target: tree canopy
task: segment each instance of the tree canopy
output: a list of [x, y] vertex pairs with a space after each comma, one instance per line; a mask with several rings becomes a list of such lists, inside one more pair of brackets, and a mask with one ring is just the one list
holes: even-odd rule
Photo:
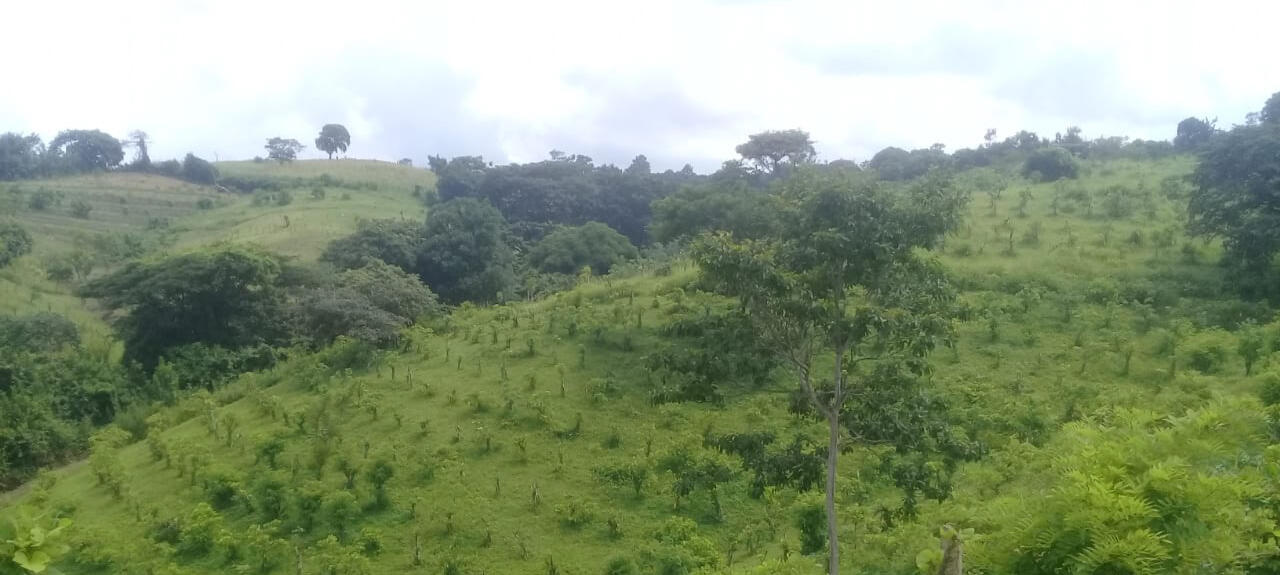
[[182, 174], [183, 178], [196, 183], [211, 185], [217, 181], [218, 175], [217, 169], [213, 164], [190, 153], [184, 157], [182, 164]]
[[1265, 123], [1255, 126], [1241, 126], [1213, 139], [1200, 153], [1200, 161], [1192, 176], [1195, 187], [1188, 205], [1188, 231], [1194, 234], [1222, 238], [1225, 251], [1223, 261], [1239, 275], [1235, 284], [1247, 294], [1254, 297], [1280, 295], [1274, 287], [1276, 276], [1273, 259], [1280, 246], [1280, 124]]
[[[844, 417], [850, 397], [864, 395], [874, 378], [856, 376], [851, 367], [866, 362], [901, 373], [920, 374], [926, 368], [924, 357], [947, 333], [950, 290], [937, 267], [919, 259], [916, 249], [934, 247], [961, 219], [967, 196], [942, 177], [927, 178], [904, 191], [892, 190], [860, 174], [816, 170], [798, 173], [783, 182], [781, 224], [776, 233], [761, 239], [740, 240], [723, 233], [702, 236], [692, 251], [707, 284], [717, 291], [737, 298], [754, 324], [757, 337], [792, 370], [808, 402], [829, 423], [826, 499], [829, 573], [839, 573], [839, 550], [834, 492], [841, 428], [865, 419]], [[835, 353], [833, 378], [820, 386], [814, 358], [827, 349]], [[872, 412], [884, 406], [857, 404]]]
[[423, 238], [423, 225], [419, 222], [395, 219], [377, 219], [375, 220], [361, 220], [357, 225], [357, 230], [352, 234], [331, 242], [321, 256], [321, 260], [332, 264], [339, 269], [351, 269], [363, 267], [370, 262], [379, 260], [398, 267], [406, 271], [416, 270], [418, 254], [422, 248]]
[[1270, 124], [1280, 123], [1280, 92], [1276, 92], [1270, 96], [1259, 113], [1259, 118], [1262, 123], [1272, 123]]
[[137, 361], [149, 370], [167, 350], [187, 344], [200, 343], [233, 349], [279, 340], [286, 330], [279, 321], [282, 295], [275, 282], [282, 271], [278, 257], [257, 248], [234, 246], [220, 246], [157, 260], [132, 262], [117, 271], [89, 283], [83, 289], [84, 295], [101, 299], [107, 306], [123, 312], [114, 323], [125, 342], [126, 358]]
[[1216, 132], [1213, 121], [1189, 117], [1178, 123], [1174, 142], [1174, 147], [1181, 151], [1194, 151], [1207, 144]]
[[375, 260], [360, 268], [343, 271], [330, 283], [306, 290], [293, 305], [296, 322], [295, 329], [317, 344], [324, 345], [330, 343], [339, 336], [347, 336], [375, 345], [389, 345], [398, 341], [400, 330], [425, 314], [438, 311], [439, 307], [436, 297], [417, 277], [389, 264]]
[[32, 237], [26, 230], [15, 222], [7, 221], [0, 221], [0, 268], [6, 267], [16, 259], [31, 252], [34, 244]]
[[295, 160], [298, 154], [306, 147], [295, 139], [287, 139], [279, 137], [268, 138], [265, 148], [268, 152], [268, 158], [277, 161], [281, 164]]
[[59, 170], [78, 172], [109, 169], [117, 166], [124, 160], [124, 152], [119, 140], [99, 130], [63, 130], [48, 145], [47, 153], [51, 155], [52, 161]]
[[1023, 165], [1022, 171], [1024, 176], [1046, 182], [1056, 181], [1062, 179], [1073, 179], [1077, 177], [1079, 172], [1079, 164], [1069, 151], [1059, 146], [1051, 146], [1035, 150], [1029, 155]]
[[509, 232], [500, 212], [485, 201], [472, 198], [459, 198], [436, 205], [427, 215], [416, 268], [423, 281], [447, 303], [470, 301], [485, 303], [501, 300], [504, 296], [511, 295], [514, 284], [513, 253], [508, 242]]
[[318, 136], [315, 140], [315, 144], [316, 148], [328, 154], [330, 160], [335, 152], [346, 152], [351, 140], [348, 130], [342, 124], [325, 124], [322, 128]]
[[573, 274], [585, 267], [590, 267], [594, 275], [606, 274], [614, 265], [637, 256], [637, 249], [626, 237], [604, 224], [597, 222], [589, 222], [581, 226], [558, 228], [547, 235], [528, 253], [529, 262], [542, 271], [552, 273]]
[[812, 163], [816, 156], [816, 151], [808, 133], [802, 130], [791, 129], [789, 130], [772, 130], [750, 135], [748, 141], [735, 147], [735, 151], [758, 169], [772, 175], [781, 175], [789, 168]]
[[44, 145], [40, 137], [35, 134], [25, 135], [11, 132], [0, 134], [0, 180], [10, 180], [31, 178], [40, 174], [42, 157], [45, 151]]
[[433, 169], [440, 177], [438, 185], [439, 197], [443, 200], [467, 197], [484, 199], [495, 206], [512, 227], [513, 233], [526, 240], [535, 242], [558, 225], [581, 225], [591, 221], [601, 222], [616, 230], [637, 245], [648, 244], [647, 226], [651, 220], [651, 202], [673, 193], [679, 185], [696, 181], [697, 175], [672, 173], [652, 174], [647, 171], [647, 159], [637, 158], [626, 171], [613, 166], [597, 166], [586, 156], [557, 153], [548, 161], [490, 167], [482, 158], [471, 156], [454, 158], [445, 163], [433, 159]]

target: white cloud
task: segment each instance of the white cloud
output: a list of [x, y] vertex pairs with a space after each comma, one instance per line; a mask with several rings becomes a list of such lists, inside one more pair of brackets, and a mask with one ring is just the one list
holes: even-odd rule
[[152, 1], [107, 3], [87, 0], [6, 5], [7, 45], [25, 48], [6, 63], [6, 88], [0, 91], [0, 130], [35, 131], [49, 138], [62, 128], [100, 128], [118, 136], [140, 127], [155, 137], [154, 156], [178, 156], [188, 151], [227, 159], [259, 155], [264, 138], [278, 134], [309, 143], [323, 122], [344, 122], [353, 134], [352, 156], [390, 158], [479, 153], [496, 160], [529, 161], [555, 148], [621, 164], [643, 152], [658, 166], [677, 168], [687, 160], [703, 171], [717, 166], [747, 134], [769, 128], [803, 128], [813, 133], [823, 157], [865, 159], [884, 146], [918, 147], [941, 141], [953, 149], [976, 144], [987, 127], [1008, 134], [1025, 127], [1048, 135], [1077, 123], [1089, 134], [1169, 139], [1178, 120], [1189, 115], [1219, 117], [1224, 125], [1240, 121], [1280, 87], [1269, 39], [1280, 8], [1267, 2], [1111, 2], [850, 2], [846, 1], [752, 2], [656, 0], [647, 2], [423, 2], [379, 0], [360, 2]]

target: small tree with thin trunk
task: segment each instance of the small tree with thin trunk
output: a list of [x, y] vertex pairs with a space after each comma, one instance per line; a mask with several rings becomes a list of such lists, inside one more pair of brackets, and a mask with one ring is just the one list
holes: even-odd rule
[[[846, 417], [847, 399], [862, 392], [870, 374], [862, 369], [863, 364], [897, 366], [918, 374], [926, 368], [924, 356], [947, 336], [951, 292], [939, 268], [921, 256], [918, 250], [935, 246], [960, 219], [968, 198], [943, 177], [933, 175], [905, 190], [890, 190], [876, 181], [854, 174], [829, 174], [801, 171], [780, 186], [782, 227], [776, 236], [757, 240], [738, 240], [725, 233], [700, 237], [693, 252], [705, 281], [717, 291], [737, 298], [763, 344], [789, 365], [810, 405], [827, 422], [829, 431], [825, 499], [829, 574], [839, 573], [838, 527], [835, 500], [837, 467], [842, 427], [848, 426], [856, 438], [864, 435], [856, 429], [861, 417]], [[829, 380], [816, 372], [831, 357]], [[876, 408], [858, 401], [859, 411]]]

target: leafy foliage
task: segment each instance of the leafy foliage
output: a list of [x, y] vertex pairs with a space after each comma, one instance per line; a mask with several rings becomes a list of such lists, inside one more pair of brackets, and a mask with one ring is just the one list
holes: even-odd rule
[[1029, 155], [1023, 165], [1022, 170], [1024, 176], [1046, 182], [1064, 179], [1075, 179], [1079, 172], [1079, 165], [1071, 153], [1064, 148], [1055, 146], [1038, 149]]
[[306, 147], [294, 139], [287, 139], [279, 137], [268, 138], [265, 148], [268, 152], [268, 158], [276, 161], [282, 164], [296, 159], [298, 153]]
[[196, 183], [211, 185], [215, 183], [218, 178], [218, 171], [213, 164], [190, 153], [188, 153], [184, 158], [182, 162], [182, 174], [183, 178]]
[[124, 160], [124, 152], [118, 139], [98, 130], [64, 130], [48, 143], [47, 154], [58, 171], [83, 172], [97, 170], [106, 170], [117, 166]]
[[342, 124], [325, 124], [322, 128], [315, 142], [316, 149], [320, 150], [328, 154], [330, 160], [333, 154], [340, 151], [346, 152], [351, 140], [348, 130]]
[[109, 275], [89, 283], [84, 289], [85, 296], [100, 298], [109, 307], [129, 312], [115, 322], [126, 344], [126, 357], [150, 369], [167, 349], [193, 343], [205, 343], [234, 349], [278, 340], [286, 329], [279, 323], [281, 294], [276, 288], [276, 280], [280, 273], [280, 262], [276, 257], [257, 249], [238, 246], [224, 246], [152, 261], [131, 263]]
[[616, 264], [636, 257], [639, 253], [626, 237], [605, 225], [597, 222], [590, 222], [581, 226], [558, 228], [542, 239], [529, 253], [528, 258], [531, 264], [545, 272], [554, 273], [573, 274], [588, 266], [596, 276], [605, 274]]
[[32, 237], [25, 229], [14, 222], [0, 222], [0, 268], [6, 267], [16, 259], [31, 252], [34, 243]]
[[501, 300], [503, 296], [511, 294], [514, 286], [513, 254], [508, 241], [506, 224], [498, 210], [481, 200], [462, 198], [441, 203], [428, 213], [416, 268], [425, 283], [447, 303], [459, 303], [463, 301], [490, 302]]
[[371, 262], [379, 260], [398, 267], [406, 271], [416, 270], [418, 253], [422, 249], [423, 237], [423, 229], [420, 223], [394, 219], [362, 220], [357, 225], [357, 230], [348, 236], [332, 241], [321, 256], [321, 260], [332, 264], [340, 269], [352, 269], [362, 267]]
[[794, 130], [768, 131], [750, 135], [747, 142], [739, 145], [735, 148], [736, 152], [759, 169], [772, 175], [781, 176], [788, 170], [797, 166], [812, 163], [816, 154], [812, 141], [806, 131]]
[[1239, 277], [1238, 286], [1247, 297], [1275, 296], [1275, 272], [1272, 258], [1280, 247], [1280, 218], [1277, 214], [1277, 191], [1280, 180], [1280, 124], [1237, 127], [1215, 139], [1200, 153], [1200, 162], [1191, 178], [1196, 186], [1188, 206], [1188, 231], [1194, 234], [1223, 238], [1224, 261]]

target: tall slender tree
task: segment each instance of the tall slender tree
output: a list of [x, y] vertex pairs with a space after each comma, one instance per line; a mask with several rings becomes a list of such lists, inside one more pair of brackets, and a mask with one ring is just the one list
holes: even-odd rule
[[[847, 400], [862, 390], [872, 376], [861, 367], [902, 369], [918, 375], [926, 368], [925, 355], [947, 336], [949, 325], [947, 317], [951, 292], [939, 268], [919, 255], [919, 249], [933, 247], [959, 220], [967, 198], [942, 177], [932, 176], [904, 191], [890, 191], [865, 175], [811, 171], [798, 172], [782, 184], [784, 224], [778, 234], [759, 240], [737, 240], [725, 233], [702, 236], [695, 244], [693, 253], [705, 280], [719, 292], [738, 298], [765, 346], [790, 367], [810, 405], [828, 424], [826, 496], [828, 571], [839, 574], [838, 522], [835, 495], [841, 436], [853, 418], [846, 419]], [[829, 380], [816, 371], [829, 356], [832, 360]]]

